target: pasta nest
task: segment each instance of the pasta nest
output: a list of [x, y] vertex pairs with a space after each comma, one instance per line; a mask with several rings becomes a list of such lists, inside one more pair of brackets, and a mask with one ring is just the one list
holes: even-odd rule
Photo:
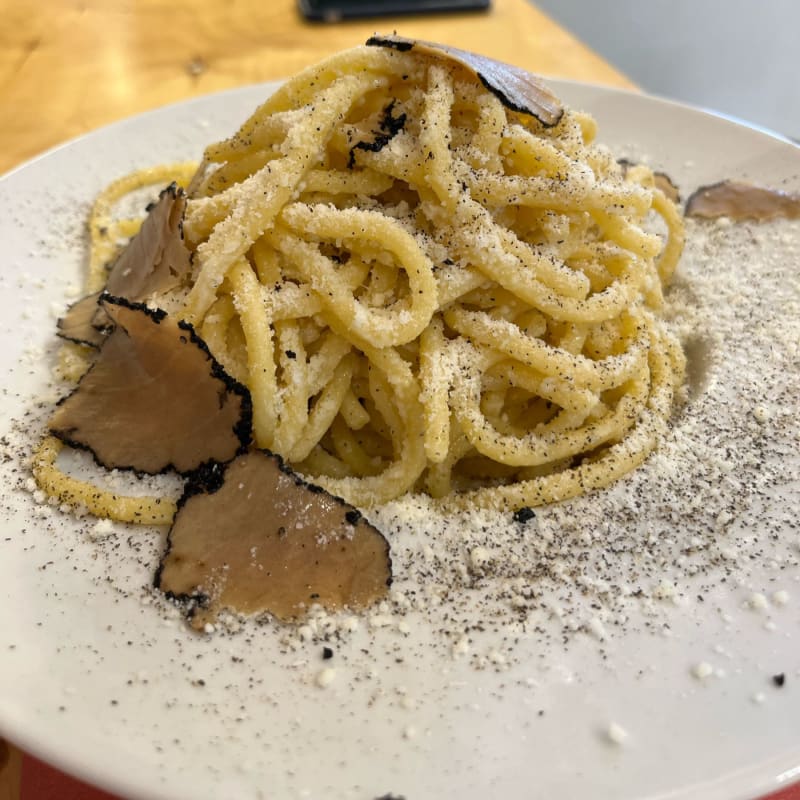
[[568, 110], [549, 128], [530, 115], [510, 109], [461, 65], [414, 52], [361, 46], [308, 69], [279, 88], [230, 139], [209, 146], [191, 184], [183, 233], [195, 256], [192, 286], [171, 302], [195, 326], [217, 359], [253, 394], [254, 440], [336, 494], [362, 507], [386, 502], [410, 491], [426, 492], [444, 504], [515, 508], [557, 501], [606, 485], [644, 461], [664, 431], [685, 366], [681, 348], [659, 315], [663, 289], [675, 269], [683, 243], [682, 219], [675, 205], [657, 188], [648, 167], [620, 165], [608, 149], [595, 143], [596, 124], [587, 114]]

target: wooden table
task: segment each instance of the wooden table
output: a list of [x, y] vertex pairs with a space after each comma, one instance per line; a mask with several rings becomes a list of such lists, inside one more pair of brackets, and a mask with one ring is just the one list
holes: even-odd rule
[[467, 14], [373, 20], [333, 25], [308, 24], [301, 20], [292, 0], [232, 0], [223, 3], [210, 0], [39, 0], [35, 3], [0, 2], [0, 174], [53, 145], [108, 123], [171, 102], [240, 85], [285, 77], [326, 55], [364, 42], [375, 30], [442, 41], [509, 61], [543, 74], [627, 87], [633, 84], [525, 0], [494, 0], [494, 9], [487, 14]]

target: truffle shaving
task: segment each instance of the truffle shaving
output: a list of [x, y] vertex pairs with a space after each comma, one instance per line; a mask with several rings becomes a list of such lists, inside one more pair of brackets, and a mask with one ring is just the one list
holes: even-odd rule
[[[181, 286], [191, 269], [191, 255], [184, 242], [182, 227], [187, 195], [173, 182], [160, 193], [158, 201], [151, 205], [139, 231], [131, 240], [110, 269], [105, 289], [111, 295], [138, 302], [147, 300], [156, 294], [162, 295]], [[58, 322], [59, 336], [80, 343], [100, 346], [112, 326], [106, 313], [97, 303], [100, 292], [88, 296], [72, 305]]]
[[[653, 180], [655, 187], [661, 191], [668, 199], [677, 204], [680, 203], [680, 192], [678, 187], [672, 179], [666, 172], [660, 171], [653, 171]], [[623, 168], [623, 175], [627, 175], [629, 169], [639, 166], [638, 162], [625, 158], [621, 158], [616, 161]]]
[[111, 268], [105, 288], [111, 295], [135, 301], [143, 301], [156, 294], [160, 295], [179, 287], [191, 270], [191, 257], [183, 239], [182, 225], [186, 203], [186, 194], [173, 182], [160, 193], [158, 201], [149, 207], [149, 212], [138, 233], [130, 242]]
[[98, 299], [102, 293], [98, 292], [87, 296], [70, 305], [64, 316], [59, 319], [57, 324], [59, 336], [63, 338], [78, 343], [98, 347], [106, 340], [106, 331], [101, 327], [96, 326], [94, 321], [98, 310]]
[[315, 603], [329, 610], [366, 607], [385, 595], [392, 577], [388, 542], [355, 508], [295, 475], [276, 455], [255, 449], [228, 464], [214, 486], [201, 485], [200, 478], [189, 483], [168, 536], [167, 550], [155, 579], [156, 587], [190, 605], [192, 625], [200, 630], [224, 608], [245, 614], [269, 613], [284, 622], [300, 617]]
[[392, 35], [388, 36], [372, 36], [365, 43], [369, 46], [378, 46], [404, 51], [414, 50], [430, 57], [459, 64], [470, 72], [509, 109], [534, 116], [546, 127], [557, 125], [563, 114], [563, 107], [560, 100], [549, 90], [542, 80], [523, 69], [476, 54], [446, 45]]
[[167, 313], [103, 293], [99, 304], [116, 328], [103, 344], [94, 365], [83, 377], [75, 390], [60, 403], [50, 422], [50, 432], [69, 445], [90, 450], [98, 463], [108, 468], [124, 468], [154, 475], [172, 468], [184, 474], [210, 461], [226, 462], [249, 445], [252, 413], [249, 391], [224, 372], [189, 324], [169, 317]]
[[685, 211], [687, 216], [709, 219], [724, 217], [737, 221], [749, 219], [757, 221], [767, 221], [777, 219], [800, 219], [800, 195], [786, 193], [778, 190], [727, 180], [712, 185], [701, 187], [688, 198]]
[[676, 204], [680, 203], [680, 193], [678, 188], [671, 178], [666, 172], [658, 171], [654, 173], [654, 181], [656, 188], [662, 191], [667, 198]]

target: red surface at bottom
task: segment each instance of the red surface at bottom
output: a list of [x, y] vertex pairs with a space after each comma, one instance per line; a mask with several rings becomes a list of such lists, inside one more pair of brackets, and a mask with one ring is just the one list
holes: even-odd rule
[[83, 783], [28, 755], [23, 755], [20, 800], [117, 800], [116, 796], [112, 795]]
[[[92, 787], [62, 773], [52, 767], [24, 754], [22, 770], [21, 800], [119, 800], [116, 796]], [[796, 783], [786, 788], [762, 798], [762, 800], [800, 800], [800, 783]]]

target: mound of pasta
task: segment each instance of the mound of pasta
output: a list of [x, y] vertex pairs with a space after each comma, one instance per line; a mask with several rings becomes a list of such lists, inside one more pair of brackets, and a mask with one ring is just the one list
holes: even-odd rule
[[682, 217], [646, 167], [620, 163], [597, 143], [591, 117], [554, 105], [544, 86], [513, 95], [520, 71], [508, 76], [501, 65], [454, 51], [389, 37], [335, 56], [286, 82], [227, 140], [209, 146], [188, 187], [182, 233], [192, 257], [189, 277], [147, 300], [190, 324], [227, 372], [251, 392], [254, 444], [282, 456], [294, 469], [351, 503], [367, 507], [419, 490], [447, 503], [512, 509], [560, 500], [608, 484], [645, 460], [662, 434], [683, 376], [684, 354], [659, 315], [663, 289], [675, 269], [682, 247]]

